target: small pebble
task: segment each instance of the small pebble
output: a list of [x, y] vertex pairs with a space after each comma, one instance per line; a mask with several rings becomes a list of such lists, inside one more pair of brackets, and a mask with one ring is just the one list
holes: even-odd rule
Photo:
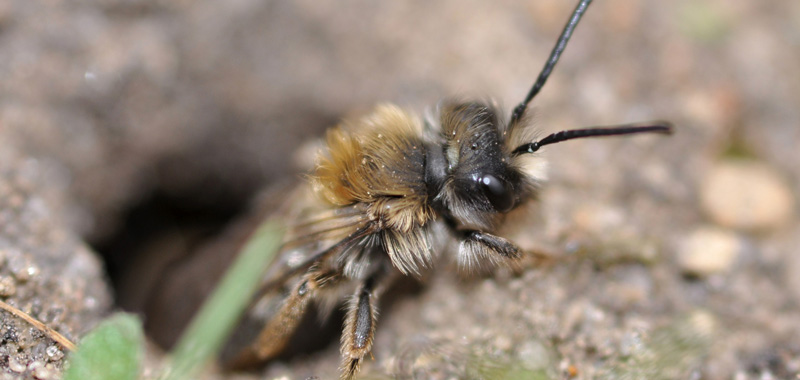
[[[36, 379], [52, 379], [56, 378], [56, 371], [52, 368], [43, 365], [37, 367], [33, 370], [33, 374]], [[38, 363], [40, 362], [35, 362]]]
[[52, 345], [48, 347], [47, 346], [46, 352], [47, 356], [53, 361], [62, 359], [64, 355], [64, 354], [56, 345]]
[[573, 365], [570, 365], [567, 367], [566, 374], [569, 378], [573, 378], [578, 376], [579, 372], [579, 371], [577, 367]]
[[720, 163], [710, 171], [701, 185], [700, 194], [702, 207], [714, 222], [722, 226], [740, 229], [765, 229], [777, 227], [787, 222], [794, 212], [795, 202], [791, 189], [779, 173], [769, 166], [750, 160], [729, 160]]
[[552, 364], [552, 359], [551, 354], [545, 345], [540, 342], [535, 340], [531, 340], [522, 344], [519, 349], [517, 356], [524, 368], [533, 370], [538, 369], [549, 368]]
[[493, 344], [494, 348], [498, 350], [503, 352], [507, 352], [511, 350], [514, 346], [512, 339], [508, 336], [501, 334], [494, 338]]
[[24, 282], [29, 280], [31, 276], [30, 275], [29, 267], [31, 265], [28, 260], [20, 256], [16, 256], [9, 259], [7, 268], [16, 279], [21, 282]]
[[27, 368], [27, 366], [21, 363], [16, 357], [11, 357], [13, 358], [9, 358], [8, 367], [12, 372], [20, 373], [24, 372]]
[[718, 332], [719, 324], [716, 316], [710, 312], [703, 310], [695, 310], [688, 316], [687, 320], [688, 324], [687, 328], [690, 329], [692, 334], [704, 338], [712, 337]]
[[6, 276], [2, 276], [0, 279], [0, 296], [4, 297], [8, 297], [13, 296], [16, 292], [16, 283], [12, 277]]
[[17, 342], [21, 349], [26, 349], [30, 348], [34, 346], [37, 340], [34, 335], [40, 331], [34, 328], [30, 327], [28, 328], [24, 328], [19, 331]]
[[25, 270], [27, 278], [29, 279], [38, 275], [40, 271], [39, 267], [33, 264], [30, 264]]
[[684, 243], [679, 253], [679, 265], [685, 273], [702, 277], [728, 272], [735, 262], [736, 257], [741, 249], [741, 243], [737, 236], [729, 230], [710, 226], [704, 226], [692, 231]]
[[35, 371], [40, 368], [42, 368], [44, 367], [44, 363], [40, 361], [36, 360], [30, 362], [27, 368], [27, 370], [31, 372]]

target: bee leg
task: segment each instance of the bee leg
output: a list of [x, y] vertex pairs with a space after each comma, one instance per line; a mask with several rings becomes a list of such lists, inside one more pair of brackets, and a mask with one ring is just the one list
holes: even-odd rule
[[380, 271], [365, 280], [357, 290], [348, 303], [347, 315], [341, 341], [342, 367], [342, 380], [351, 380], [359, 370], [363, 358], [371, 349], [378, 315], [377, 308], [377, 300], [389, 282], [391, 276], [384, 271]]
[[519, 259], [521, 257], [520, 250], [515, 244], [504, 238], [484, 232], [478, 231], [469, 231], [465, 237], [465, 241], [476, 244], [491, 251], [504, 259], [515, 260]]
[[265, 361], [275, 356], [281, 352], [293, 334], [304, 314], [310, 301], [314, 299], [319, 289], [332, 284], [339, 278], [336, 274], [319, 271], [313, 271], [306, 274], [303, 279], [292, 291], [280, 308], [261, 331], [255, 341], [248, 347], [241, 352], [237, 356], [227, 367], [238, 368], [251, 366], [257, 363]]

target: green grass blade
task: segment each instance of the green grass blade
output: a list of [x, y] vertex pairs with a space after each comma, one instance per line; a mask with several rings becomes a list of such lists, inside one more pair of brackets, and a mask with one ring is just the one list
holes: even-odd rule
[[282, 230], [279, 223], [267, 221], [252, 235], [231, 267], [226, 273], [217, 288], [204, 304], [178, 342], [172, 354], [172, 359], [160, 377], [165, 380], [177, 380], [189, 378], [214, 355], [218, 352], [225, 340], [229, 335], [257, 288], [264, 271], [279, 247], [281, 240]]
[[102, 322], [81, 341], [77, 350], [70, 356], [68, 368], [63, 380], [136, 380], [139, 374], [143, 355], [141, 322], [134, 316], [127, 314], [117, 314]]

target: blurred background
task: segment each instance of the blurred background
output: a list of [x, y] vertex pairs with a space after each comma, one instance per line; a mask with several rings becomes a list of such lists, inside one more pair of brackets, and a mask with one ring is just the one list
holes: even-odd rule
[[[294, 178], [313, 162], [314, 142], [327, 127], [388, 101], [422, 113], [445, 97], [494, 98], [509, 110], [526, 95], [575, 4], [566, 0], [401, 2], [266, 1], [8, 0], [0, 3], [0, 252], [5, 264], [0, 271], [0, 295], [77, 337], [106, 313], [120, 308], [142, 314], [154, 347], [168, 348], [211, 288], [253, 221], [247, 218], [255, 195]], [[543, 134], [569, 128], [666, 118], [675, 124], [675, 135], [568, 142], [549, 148], [550, 179], [537, 204], [514, 218], [506, 233], [526, 248], [550, 251], [560, 258], [552, 265], [525, 267], [520, 275], [465, 280], [443, 268], [425, 280], [421, 291], [386, 304], [367, 374], [405, 378], [490, 377], [482, 368], [524, 368], [552, 376], [728, 379], [794, 378], [800, 371], [800, 232], [797, 192], [800, 179], [800, 3], [733, 0], [675, 1], [603, 0], [592, 4], [545, 88], [534, 102], [535, 122]], [[330, 341], [269, 366], [251, 376], [327, 377], [338, 366], [337, 336]], [[462, 361], [487, 364], [464, 369]]]

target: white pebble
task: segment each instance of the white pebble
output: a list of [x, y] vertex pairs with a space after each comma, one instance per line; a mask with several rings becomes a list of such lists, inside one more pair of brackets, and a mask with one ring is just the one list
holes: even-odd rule
[[8, 369], [12, 371], [13, 372], [20, 373], [24, 372], [27, 368], [26, 364], [21, 363], [18, 358], [13, 357], [9, 359], [8, 365]]
[[736, 257], [741, 249], [741, 241], [732, 231], [716, 227], [706, 226], [697, 228], [688, 236], [679, 253], [679, 264], [684, 272], [699, 276], [707, 276], [722, 273], [729, 271], [735, 262]]
[[750, 160], [728, 160], [711, 169], [701, 186], [700, 192], [702, 207], [715, 223], [727, 227], [742, 229], [764, 229], [777, 227], [787, 222], [794, 212], [795, 199], [786, 181], [772, 167]]

